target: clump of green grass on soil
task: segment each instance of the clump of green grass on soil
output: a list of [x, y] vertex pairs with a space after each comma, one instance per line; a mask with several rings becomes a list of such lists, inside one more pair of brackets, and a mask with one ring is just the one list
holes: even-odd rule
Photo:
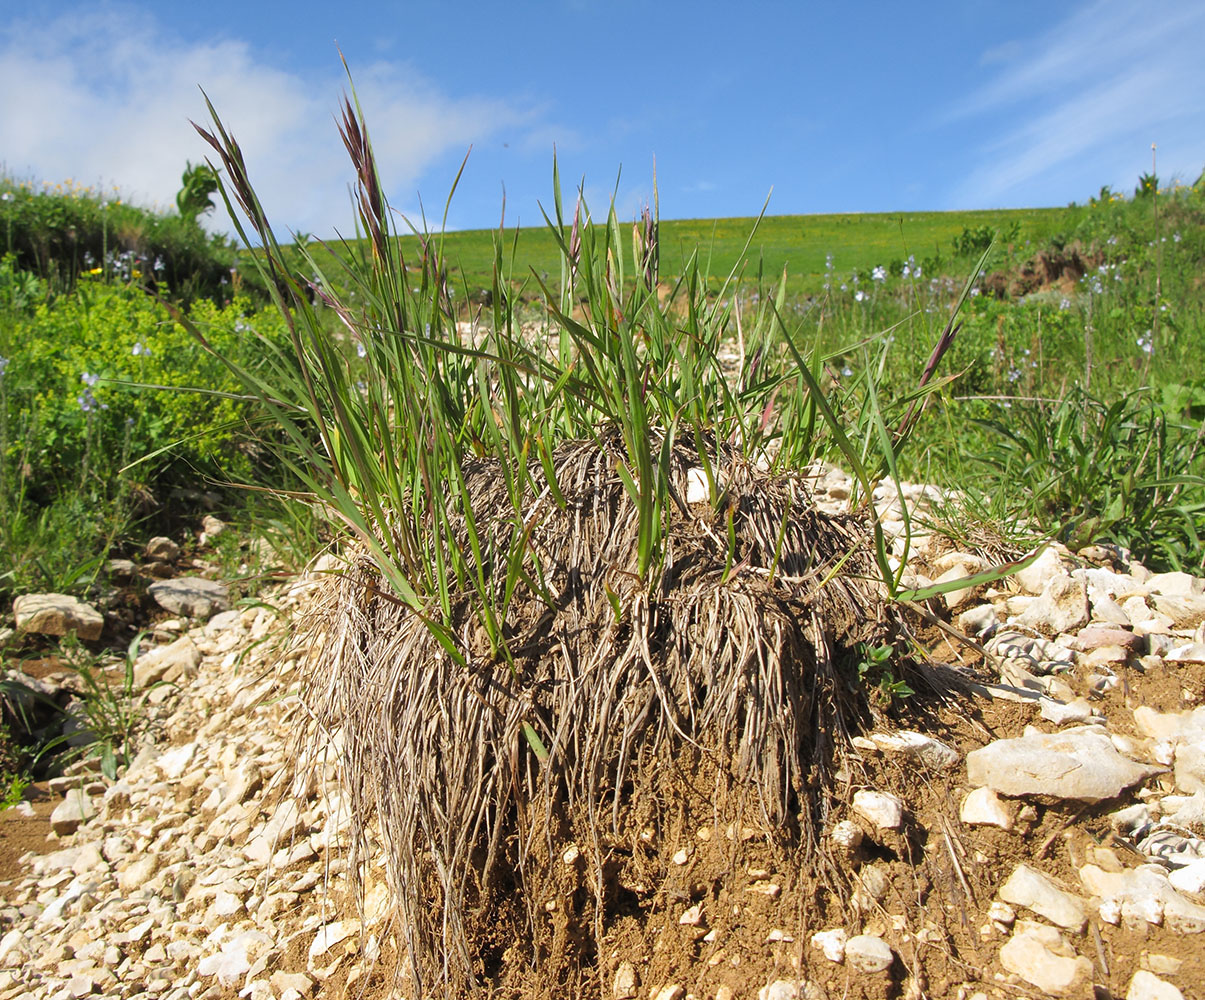
[[[513, 934], [521, 965], [540, 959], [565, 984], [602, 974], [598, 950], [623, 909], [603, 874], [652, 813], [669, 813], [681, 797], [683, 768], [707, 776], [715, 818], [757, 822], [791, 865], [814, 865], [837, 878], [818, 846], [846, 727], [866, 702], [855, 667], [859, 651], [900, 642], [899, 575], [868, 502], [874, 480], [892, 475], [956, 332], [951, 318], [914, 387], [888, 401], [869, 374], [846, 392], [824, 374], [825, 352], [785, 334], [785, 279], [755, 313], [741, 319], [731, 296], [736, 267], [710, 297], [696, 256], [666, 293], [660, 280], [661, 230], [655, 209], [622, 227], [612, 207], [596, 225], [581, 197], [567, 214], [555, 170], [548, 230], [559, 251], [556, 282], [534, 274], [546, 322], [520, 327], [511, 305], [513, 234], [499, 229], [494, 246], [491, 305], [459, 325], [441, 236], [425, 234], [416, 248], [396, 239], [364, 121], [348, 101], [339, 127], [355, 171], [362, 241], [287, 251], [278, 243], [257, 199], [240, 147], [213, 111], [213, 131], [197, 128], [215, 151], [232, 220], [246, 216], [263, 251], [256, 259], [288, 327], [291, 349], [269, 344], [261, 371], [230, 367], [276, 416], [288, 446], [279, 455], [341, 530], [345, 562], [307, 636], [321, 652], [304, 694], [315, 721], [301, 756], [320, 752], [337, 732], [353, 811], [354, 855], [362, 859], [371, 823], [387, 847], [403, 942], [416, 990], [457, 990], [502, 973], [484, 940]], [[564, 837], [579, 844], [590, 874], [575, 907], [586, 936], [567, 944], [534, 918]], [[802, 469], [827, 448], [841, 452], [855, 472], [863, 503], [849, 516], [826, 516], [813, 508]], [[719, 363], [721, 345], [739, 337], [742, 350], [735, 373]], [[856, 347], [867, 358], [884, 352], [879, 338]], [[318, 308], [337, 316], [342, 330], [333, 337]], [[289, 263], [300, 252], [308, 284]]]

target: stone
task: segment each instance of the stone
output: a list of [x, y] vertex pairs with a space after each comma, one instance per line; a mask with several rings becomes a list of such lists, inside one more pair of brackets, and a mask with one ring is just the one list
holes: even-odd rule
[[958, 765], [961, 759], [957, 751], [933, 737], [913, 731], [904, 730], [894, 733], [875, 733], [870, 737], [876, 748], [883, 752], [896, 754], [914, 759], [934, 770], [946, 771]]
[[799, 1000], [800, 995], [798, 983], [790, 980], [776, 980], [761, 988], [758, 993], [758, 1000]]
[[1126, 629], [1089, 626], [1080, 630], [1076, 637], [1076, 645], [1082, 651], [1090, 651], [1097, 648], [1111, 646], [1120, 646], [1134, 653], [1141, 652], [1145, 644], [1143, 638]]
[[623, 961], [618, 965], [613, 981], [613, 1000], [634, 1000], [638, 995], [638, 990], [640, 979], [635, 966], [629, 961]]
[[1205, 580], [1180, 571], [1154, 574], [1145, 582], [1145, 587], [1150, 593], [1167, 596], [1180, 596], [1185, 597], [1196, 596], [1205, 594]]
[[834, 847], [845, 854], [851, 854], [857, 851], [863, 840], [864, 836], [861, 828], [851, 820], [842, 820], [834, 825], [830, 838]]
[[158, 869], [159, 865], [159, 857], [154, 854], [146, 854], [136, 858], [131, 863], [118, 873], [117, 879], [119, 887], [125, 892], [130, 893], [134, 892], [150, 881]]
[[1147, 706], [1139, 706], [1133, 710], [1134, 722], [1140, 733], [1144, 736], [1157, 740], [1178, 740], [1182, 734], [1190, 734], [1198, 729], [1205, 736], [1205, 706], [1189, 712], [1159, 712]]
[[1205, 892], [1205, 860], [1197, 859], [1191, 861], [1186, 865], [1170, 873], [1168, 877], [1169, 882], [1177, 891], [1198, 894]]
[[225, 943], [219, 952], [203, 957], [197, 965], [197, 972], [203, 976], [216, 976], [221, 985], [229, 987], [238, 983], [252, 966], [247, 953], [247, 943], [244, 937], [240, 936]]
[[165, 646], [159, 646], [139, 656], [134, 665], [133, 678], [135, 686], [145, 688], [162, 681], [172, 683], [195, 674], [202, 659], [201, 653], [191, 638], [186, 635]]
[[813, 933], [810, 939], [812, 946], [820, 949], [828, 960], [835, 963], [843, 962], [848, 938], [847, 932], [841, 928], [832, 929]]
[[1064, 574], [1051, 579], [1037, 599], [1018, 618], [1019, 624], [1032, 628], [1050, 637], [1077, 630], [1088, 624], [1090, 617], [1087, 590], [1084, 582]]
[[1183, 959], [1163, 954], [1145, 952], [1141, 957], [1142, 963], [1145, 969], [1158, 975], [1174, 975], [1178, 974], [1183, 964]]
[[224, 584], [197, 576], [188, 576], [155, 582], [148, 589], [153, 599], [162, 607], [172, 613], [194, 618], [207, 619], [217, 613], [228, 609], [228, 590]]
[[[948, 611], [955, 611], [981, 596], [984, 587], [972, 585], [948, 591], [941, 595]], [[944, 585], [965, 579], [973, 574], [964, 564], [958, 563], [942, 573], [933, 582], [938, 585]]]
[[1105, 721], [1100, 717], [1095, 715], [1093, 708], [1084, 698], [1078, 698], [1070, 703], [1065, 703], [1043, 696], [1039, 701], [1040, 708], [1039, 713], [1042, 718], [1059, 726], [1071, 724], [1081, 724], [1095, 720], [1101, 722]]
[[1193, 629], [1205, 621], [1205, 594], [1196, 594], [1165, 596], [1155, 594], [1151, 599], [1157, 612], [1170, 618], [1175, 629]]
[[675, 983], [671, 983], [656, 991], [652, 996], [652, 1000], [679, 1000], [684, 994], [684, 988], [679, 984]]
[[301, 973], [290, 973], [278, 970], [270, 975], [269, 982], [274, 991], [279, 995], [288, 990], [293, 990], [298, 996], [303, 997], [310, 995], [314, 985], [313, 981], [307, 976]]
[[1094, 802], [1115, 798], [1124, 790], [1159, 773], [1161, 768], [1141, 764], [1121, 755], [1108, 737], [1094, 727], [1079, 727], [1051, 735], [1029, 730], [1023, 737], [996, 741], [968, 754], [966, 759], [968, 779], [972, 785], [989, 787], [998, 793], [1011, 796], [1045, 795], [1057, 798]]
[[180, 554], [180, 547], [171, 539], [165, 536], [156, 536], [149, 540], [145, 549], [145, 556], [147, 560], [166, 563], [174, 563]]
[[1102, 915], [1106, 903], [1118, 904], [1122, 918], [1132, 922], [1161, 923], [1176, 933], [1193, 934], [1205, 932], [1205, 907], [1187, 900], [1174, 888], [1165, 872], [1157, 866], [1149, 865], [1120, 872], [1109, 872], [1096, 865], [1088, 864], [1079, 869], [1080, 880], [1086, 892], [1102, 899]]
[[1006, 929], [1012, 927], [1016, 920], [1016, 911], [1007, 903], [1000, 900], [995, 900], [989, 905], [987, 915], [990, 920]]
[[1041, 594], [1051, 578], [1066, 574], [1062, 561], [1060, 548], [1052, 545], [1045, 548], [1033, 563], [1017, 572], [1013, 578], [1026, 593], [1035, 596]]
[[1093, 966], [1086, 957], [1079, 956], [1056, 928], [1026, 920], [1017, 922], [1013, 935], [1000, 950], [1000, 960], [1005, 969], [1046, 993], [1056, 996], [1067, 996], [1077, 993], [1091, 994]]
[[960, 820], [967, 825], [991, 825], [1010, 832], [1015, 824], [1015, 809], [1003, 800], [991, 788], [981, 787], [973, 790], [965, 796], [960, 808]]
[[1193, 642], [1175, 646], [1164, 655], [1165, 661], [1173, 663], [1205, 663], [1205, 642]]
[[155, 761], [155, 766], [168, 781], [179, 780], [187, 769], [197, 748], [197, 744], [192, 742], [162, 753]]
[[1019, 864], [999, 891], [1000, 898], [1010, 903], [1027, 908], [1063, 928], [1078, 932], [1085, 926], [1087, 918], [1086, 908], [1083, 900], [1056, 885], [1048, 876], [1026, 864]]
[[1151, 972], [1144, 970], [1139, 970], [1133, 975], [1126, 993], [1126, 1000], [1184, 1000], [1183, 994], [1178, 987], [1160, 978]]
[[886, 972], [894, 960], [894, 955], [889, 945], [879, 937], [871, 934], [863, 934], [849, 938], [845, 947], [845, 962], [860, 972], [871, 974]]
[[854, 812], [871, 822], [878, 830], [897, 829], [903, 824], [903, 805], [900, 799], [892, 794], [870, 790], [860, 790], [853, 795], [853, 806]]
[[359, 925], [357, 921], [351, 920], [344, 921], [340, 920], [328, 924], [320, 928], [310, 944], [308, 953], [311, 963], [325, 955], [329, 950], [359, 931]]
[[998, 624], [997, 614], [994, 605], [987, 603], [971, 608], [960, 613], [958, 617], [959, 627], [966, 633], [975, 637], [983, 636]]
[[205, 625], [204, 632], [207, 637], [214, 637], [230, 629], [241, 629], [241, 614], [236, 608], [215, 614]]
[[707, 502], [710, 497], [710, 490], [705, 470], [695, 466], [687, 471], [686, 503], [692, 505]]
[[121, 584], [133, 581], [137, 575], [137, 566], [132, 560], [115, 558], [108, 560], [106, 567], [110, 579]]
[[53, 593], [40, 594], [27, 594], [16, 597], [13, 603], [13, 609], [18, 631], [49, 635], [61, 636], [74, 632], [81, 640], [94, 641], [100, 638], [104, 625], [104, 616], [93, 607], [69, 595]]
[[226, 523], [212, 514], [208, 514], [202, 517], [201, 526], [202, 530], [199, 540], [200, 544], [204, 545], [221, 535], [228, 527]]
[[52, 830], [59, 836], [69, 835], [96, 815], [96, 810], [89, 795], [83, 789], [77, 788], [68, 791], [62, 802], [51, 812], [50, 821]]
[[1176, 787], [1181, 791], [1190, 794], [1205, 791], [1205, 736], [1200, 736], [1196, 739], [1177, 742], [1175, 747], [1174, 770]]

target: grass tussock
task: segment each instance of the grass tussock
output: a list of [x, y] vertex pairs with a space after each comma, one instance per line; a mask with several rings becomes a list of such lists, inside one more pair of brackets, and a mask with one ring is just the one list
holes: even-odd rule
[[[512, 665], [491, 656], [488, 639], [473, 629], [469, 594], [454, 594], [466, 664], [449, 657], [417, 613], [383, 595], [381, 575], [370, 558], [356, 558], [330, 588], [318, 624], [321, 652], [304, 696], [316, 714], [307, 749], [311, 754], [339, 731], [359, 849], [378, 828], [389, 853], [390, 873], [417, 985], [460, 992], [487, 970], [479, 947], [505, 922], [525, 963], [578, 966], [604, 941], [621, 912], [615, 883], [604, 874], [657, 816], [672, 814], [683, 795], [685, 762], [708, 774], [716, 828], [752, 823], [800, 865], [821, 865], [822, 818], [836, 793], [828, 768], [858, 699], [835, 662], [846, 648], [893, 638], [881, 587], [875, 585], [869, 533], [859, 517], [824, 515], [811, 506], [804, 480], [763, 471], [733, 455], [723, 469], [727, 504], [719, 514], [706, 503], [676, 509], [668, 525], [665, 571], [652, 593], [639, 579], [637, 510], [614, 471], [620, 444], [568, 443], [557, 449], [554, 468], [566, 504], [533, 504], [551, 604], [530, 599], [509, 615]], [[568, 844], [577, 845], [586, 861], [590, 897], [576, 917], [593, 931], [588, 945], [557, 949], [553, 925], [539, 917]], [[465, 475], [481, 516], [505, 502], [503, 478], [494, 463], [476, 463]], [[685, 497], [698, 455], [681, 444], [673, 452], [674, 491]], [[525, 915], [504, 906], [511, 895], [525, 903]], [[531, 725], [543, 736], [536, 746], [524, 734]]]
[[[732, 301], [737, 269], [721, 279], [719, 296], [698, 256], [671, 287], [662, 287], [656, 209], [622, 227], [613, 206], [596, 225], [581, 195], [567, 214], [556, 173], [548, 229], [560, 250], [559, 284], [532, 275], [545, 320], [533, 329], [515, 321], [512, 236], [501, 229], [496, 238], [491, 302], [467, 330], [458, 322], [440, 237], [423, 233], [417, 257], [398, 238], [360, 110], [347, 100], [339, 128], [355, 169], [362, 240], [335, 248], [308, 244], [301, 278], [263, 216], [241, 149], [214, 113], [214, 130], [199, 129], [216, 152], [232, 219], [240, 205], [262, 249], [255, 257], [285, 319], [291, 350], [267, 344], [260, 369], [232, 369], [279, 422], [280, 457], [338, 529], [346, 562], [313, 626], [317, 653], [305, 696], [314, 718], [306, 754], [337, 738], [352, 804], [355, 860], [364, 861], [371, 833], [385, 845], [400, 918], [398, 938], [416, 989], [458, 993], [505, 976], [503, 967], [535, 964], [567, 985], [603, 971], [599, 953], [612, 922], [641, 907], [647, 879], [621, 899], [612, 874], [649, 830], [701, 808], [716, 822], [750, 823], [798, 865], [829, 873], [817, 844], [833, 794], [828, 768], [863, 697], [849, 653], [860, 643], [884, 649], [893, 640], [902, 571], [868, 502], [879, 477], [898, 479], [897, 457], [940, 379], [933, 374], [957, 332], [952, 316], [913, 389], [890, 401], [878, 391], [869, 357], [891, 341], [871, 336], [853, 347], [866, 358], [868, 375], [842, 390], [819, 346], [795, 343], [780, 318], [787, 284], [743, 317]], [[853, 513], [834, 518], [814, 509], [802, 475], [809, 462], [825, 452], [842, 454], [858, 481]], [[559, 895], [576, 919], [536, 920], [565, 844], [575, 844], [588, 864], [584, 881]], [[736, 363], [719, 360], [735, 342]]]

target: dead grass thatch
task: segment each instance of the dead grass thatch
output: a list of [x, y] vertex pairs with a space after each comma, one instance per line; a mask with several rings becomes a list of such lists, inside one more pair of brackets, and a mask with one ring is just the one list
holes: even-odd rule
[[[637, 528], [634, 508], [615, 472], [620, 444], [569, 443], [556, 450], [556, 476], [567, 505], [562, 510], [540, 490], [527, 517], [552, 606], [527, 594], [512, 607], [507, 626], [515, 668], [490, 658], [464, 594], [456, 594], [460, 645], [470, 656], [467, 670], [449, 657], [415, 613], [380, 593], [381, 581], [369, 559], [355, 557], [332, 581], [314, 625], [320, 638], [304, 696], [317, 720], [305, 739], [322, 742], [338, 731], [354, 818], [353, 840], [362, 852], [370, 826], [385, 845], [398, 908], [399, 946], [407, 952], [415, 991], [457, 992], [496, 975], [508, 940], [507, 960], [561, 964], [563, 982], [585, 975], [616, 911], [607, 873], [618, 852], [668, 815], [684, 783], [698, 785], [717, 822], [751, 823], [804, 864], [823, 862], [820, 838], [834, 783], [827, 769], [858, 695], [837, 669], [844, 650], [861, 641], [883, 641], [888, 615], [860, 519], [819, 513], [799, 479], [772, 476], [720, 450], [726, 509], [676, 504], [668, 526], [663, 576], [652, 591], [635, 576]], [[580, 847], [585, 866], [579, 910], [588, 934], [569, 941], [537, 917], [551, 865], [569, 842]], [[497, 469], [483, 463], [465, 470], [480, 518], [509, 508]], [[673, 450], [672, 479], [681, 498], [696, 454], [680, 443]], [[523, 724], [532, 723], [549, 750], [541, 762], [523, 736]], [[730, 554], [727, 509], [736, 543]]]

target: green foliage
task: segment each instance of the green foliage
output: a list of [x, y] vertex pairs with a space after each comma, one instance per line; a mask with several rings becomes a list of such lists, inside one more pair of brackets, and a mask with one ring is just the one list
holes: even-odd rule
[[891, 645], [872, 646], [860, 643], [856, 649], [858, 657], [857, 670], [859, 681], [865, 686], [874, 690], [881, 707], [889, 707], [897, 700], [902, 700], [912, 696], [915, 692], [902, 678], [897, 677], [892, 662], [895, 652]]
[[1102, 540], [1124, 545], [1144, 561], [1159, 566], [1200, 570], [1205, 560], [1205, 478], [1200, 475], [1202, 438], [1195, 428], [1170, 420], [1151, 393], [1131, 393], [1109, 404], [1076, 387], [1058, 400], [1014, 400], [994, 418], [977, 421], [994, 434], [995, 444], [980, 456], [989, 480], [984, 487], [1015, 498], [1022, 509], [1043, 525], [1057, 526], [1056, 534], [1073, 549]]
[[213, 210], [212, 196], [219, 189], [216, 175], [210, 166], [206, 164], [194, 165], [189, 161], [182, 176], [182, 186], [176, 197], [176, 204], [181, 217], [195, 222], [199, 216]]
[[31, 311], [38, 302], [45, 301], [47, 295], [46, 284], [34, 274], [20, 270], [16, 266], [15, 254], [7, 253], [0, 257], [0, 318], [23, 314]]
[[987, 223], [972, 227], [964, 226], [961, 233], [953, 239], [953, 247], [956, 255], [967, 257], [975, 257], [984, 253], [993, 243], [1008, 244], [1016, 241], [1020, 232], [1020, 223], [1015, 220], [998, 229]]
[[[36, 587], [77, 593], [91, 585], [110, 548], [124, 538], [137, 507], [146, 507], [175, 484], [193, 485], [204, 475], [221, 481], [245, 478], [255, 472], [257, 406], [237, 394], [240, 387], [224, 363], [183, 330], [167, 308], [130, 286], [92, 283], [0, 321], [0, 583], [0, 592]], [[278, 313], [253, 313], [244, 299], [222, 308], [202, 299], [188, 313], [190, 324], [203, 330], [215, 352], [257, 367], [255, 337], [278, 343], [284, 332]]]
[[61, 655], [82, 681], [82, 699], [75, 715], [76, 729], [52, 741], [41, 750], [42, 755], [66, 745], [71, 747], [59, 759], [77, 757], [98, 760], [103, 774], [111, 779], [115, 778], [119, 769], [129, 766], [135, 751], [135, 742], [143, 720], [146, 700], [155, 689], [164, 685], [161, 681], [138, 693], [134, 683], [134, 668], [145, 633], [140, 631], [130, 642], [123, 658], [115, 665], [118, 676], [113, 677], [113, 665], [93, 655], [69, 635], [60, 642]]
[[31, 780], [25, 766], [24, 756], [14, 739], [9, 726], [0, 721], [0, 812], [14, 805], [22, 799], [24, 792]]
[[[739, 329], [744, 351], [739, 371], [730, 377], [720, 362], [721, 345], [737, 336], [739, 256], [719, 275], [695, 252], [664, 296], [660, 294], [663, 231], [651, 210], [631, 229], [621, 225], [613, 205], [596, 221], [580, 193], [572, 216], [565, 215], [556, 163], [547, 233], [558, 250], [553, 279], [537, 272], [532, 281], [552, 328], [527, 335], [515, 321], [512, 288], [521, 234], [500, 231], [495, 237], [488, 309], [481, 310], [471, 339], [454, 321], [457, 306], [448, 282], [443, 234], [422, 234], [419, 254], [397, 236], [359, 110], [348, 102], [340, 128], [355, 166], [362, 241], [338, 247], [281, 247], [246, 176], [242, 152], [213, 112], [214, 132], [203, 133], [223, 162], [223, 198], [242, 207], [264, 252], [254, 258], [293, 334], [288, 350], [265, 344], [262, 371], [229, 365], [278, 420], [284, 445], [278, 457], [372, 556], [394, 599], [414, 609], [454, 661], [467, 663], [462, 606], [452, 596], [467, 594], [474, 629], [488, 640], [490, 655], [513, 665], [506, 617], [518, 592], [544, 602], [542, 552], [534, 542], [532, 512], [544, 501], [562, 503], [555, 472], [555, 449], [568, 441], [618, 442], [615, 470], [633, 505], [638, 533], [635, 586], [655, 593], [666, 563], [666, 529], [675, 503], [669, 464], [675, 438], [687, 436], [695, 447], [717, 516], [724, 516], [724, 497], [716, 473], [734, 452], [752, 461], [775, 445], [777, 467], [798, 470], [826, 448], [840, 451], [854, 467], [864, 495], [877, 475], [898, 475], [896, 462], [927, 396], [943, 383], [932, 372], [951, 343], [953, 320], [940, 337], [927, 333], [925, 376], [891, 398], [879, 394], [870, 370], [843, 394], [820, 384], [828, 354], [798, 344], [784, 317], [788, 278], [769, 284], [758, 270], [756, 308]], [[481, 460], [500, 471], [508, 502], [483, 514], [471, 498], [465, 469]], [[336, 313], [347, 335], [333, 338], [295, 272], [317, 275], [323, 307]], [[876, 549], [884, 581], [893, 593], [898, 583], [876, 524]], [[955, 314], [970, 292], [969, 283], [945, 312]], [[532, 470], [539, 468], [547, 488], [538, 489]], [[612, 609], [622, 616], [622, 595], [615, 594]], [[527, 736], [538, 757], [538, 736]]]
[[1153, 197], [1158, 191], [1158, 177], [1153, 173], [1144, 173], [1140, 177], [1137, 185], [1135, 189], [1135, 198], [1144, 198]]
[[[68, 184], [36, 186], [0, 176], [0, 254], [14, 254], [16, 270], [31, 273], [55, 290], [71, 290], [82, 276], [131, 283], [186, 302], [202, 296], [222, 301], [231, 297], [231, 270], [238, 260], [225, 236], [206, 234], [197, 223], [197, 215], [161, 214], [125, 203], [116, 195]], [[207, 182], [201, 168], [190, 168], [195, 172], [186, 199], [189, 209], [198, 208]]]

